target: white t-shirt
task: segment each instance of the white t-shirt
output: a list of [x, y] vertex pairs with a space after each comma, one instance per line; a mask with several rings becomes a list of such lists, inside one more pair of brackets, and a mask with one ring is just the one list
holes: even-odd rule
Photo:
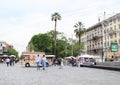
[[40, 62], [41, 58], [40, 60], [40, 57], [37, 56], [36, 58], [36, 62]]
[[10, 59], [8, 58], [7, 57], [6, 62], [10, 62]]
[[46, 57], [43, 57], [42, 60], [43, 62], [47, 62]]

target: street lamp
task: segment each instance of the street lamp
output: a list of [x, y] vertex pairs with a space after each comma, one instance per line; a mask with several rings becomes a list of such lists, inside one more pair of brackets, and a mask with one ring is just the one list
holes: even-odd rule
[[104, 25], [104, 21], [100, 24], [102, 24], [102, 31], [103, 29], [102, 36], [103, 36], [102, 39], [102, 59], [101, 57], [103, 63], [104, 51], [104, 27], [105, 29]]
[[102, 36], [102, 54], [101, 52], [102, 56], [102, 63], [104, 59], [104, 35], [105, 37], [104, 31], [105, 27], [107, 24], [107, 22], [105, 20], [101, 22], [102, 28], [102, 32], [103, 30], [102, 34], [103, 38]]
[[72, 48], [71, 53], [73, 57], [73, 33], [72, 35]]

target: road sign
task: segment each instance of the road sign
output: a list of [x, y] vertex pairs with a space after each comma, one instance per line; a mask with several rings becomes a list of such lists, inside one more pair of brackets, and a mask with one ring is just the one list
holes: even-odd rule
[[118, 43], [111, 43], [110, 49], [111, 47], [111, 52], [118, 52]]

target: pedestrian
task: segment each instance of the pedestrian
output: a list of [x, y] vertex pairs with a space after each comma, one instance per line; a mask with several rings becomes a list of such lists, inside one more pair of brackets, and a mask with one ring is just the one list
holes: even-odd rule
[[4, 59], [2, 59], [2, 63], [4, 63]]
[[15, 62], [15, 58], [12, 58], [12, 64], [14, 67]]
[[10, 62], [10, 60], [7, 56], [6, 61], [7, 66], [9, 66]]
[[13, 57], [10, 59], [10, 65], [13, 66], [14, 66], [15, 61]]
[[77, 64], [79, 68], [81, 63], [81, 62], [78, 58], [78, 60]]
[[45, 70], [46, 66], [47, 60], [45, 56], [44, 54], [42, 60], [43, 70]]
[[12, 66], [12, 58], [10, 58], [10, 66]]
[[60, 69], [64, 68], [63, 67], [63, 58], [60, 58]]
[[40, 68], [40, 66], [41, 60], [39, 55], [37, 55], [36, 58], [36, 67], [38, 71]]

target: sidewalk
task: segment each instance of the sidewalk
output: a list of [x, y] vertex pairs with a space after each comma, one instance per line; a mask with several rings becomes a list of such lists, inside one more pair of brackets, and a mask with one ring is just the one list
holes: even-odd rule
[[120, 62], [105, 62], [101, 63], [97, 63], [96, 65], [91, 65], [87, 63], [80, 66], [83, 67], [87, 67], [100, 69], [104, 69], [111, 70], [120, 71]]

